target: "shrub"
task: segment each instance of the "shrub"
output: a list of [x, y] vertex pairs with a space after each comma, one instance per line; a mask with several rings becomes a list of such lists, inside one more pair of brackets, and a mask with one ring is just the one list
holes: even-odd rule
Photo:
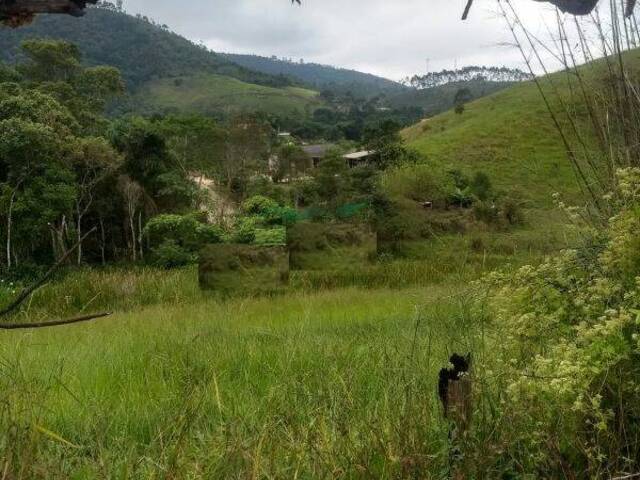
[[274, 227], [276, 228], [262, 229], [256, 229], [253, 242], [255, 245], [268, 246], [273, 246], [286, 245], [286, 229], [283, 227]]
[[494, 202], [486, 202], [480, 201], [475, 204], [473, 208], [473, 212], [475, 220], [481, 221], [489, 225], [495, 225], [499, 224], [500, 220], [500, 212], [497, 206]]
[[474, 204], [476, 200], [475, 196], [471, 192], [469, 187], [463, 189], [457, 188], [448, 196], [448, 205], [457, 207], [462, 208], [470, 208]]
[[271, 199], [261, 195], [257, 195], [250, 198], [243, 202], [242, 206], [242, 210], [245, 214], [252, 215], [264, 215], [267, 211], [271, 211], [276, 209], [279, 207], [278, 203]]
[[490, 178], [485, 173], [481, 172], [476, 172], [470, 183], [471, 192], [481, 201], [486, 201], [490, 199], [493, 195], [493, 187]]
[[183, 247], [179, 246], [173, 239], [167, 239], [156, 248], [152, 250], [152, 261], [155, 266], [167, 269], [175, 268], [185, 266], [196, 262], [197, 256]]
[[[621, 171], [619, 195], [623, 202], [620, 212], [611, 219], [607, 230], [597, 234], [582, 248], [566, 251], [537, 266], [525, 266], [513, 274], [494, 273], [478, 285], [486, 296], [486, 286], [490, 285], [489, 306], [494, 318], [488, 326], [496, 336], [492, 365], [484, 365], [477, 370], [481, 376], [488, 371], [499, 372], [500, 380], [491, 381], [496, 390], [488, 394], [495, 398], [494, 422], [501, 423], [500, 437], [490, 440], [497, 445], [508, 446], [495, 462], [517, 464], [519, 471], [544, 472], [544, 478], [611, 478], [628, 471], [636, 471], [640, 460], [640, 308], [640, 195], [640, 169]], [[479, 383], [486, 385], [491, 373]]]
[[519, 202], [512, 198], [507, 197], [501, 201], [501, 213], [506, 222], [510, 225], [520, 225], [524, 223], [524, 214], [521, 207]]
[[[169, 256], [171, 252], [177, 254], [174, 247], [188, 254], [197, 252], [204, 244], [219, 243], [223, 236], [223, 231], [217, 226], [204, 223], [199, 212], [187, 215], [163, 214], [152, 218], [147, 224], [144, 230], [144, 234], [149, 240], [152, 249], [155, 257], [161, 252]], [[173, 262], [165, 262], [169, 264]]]
[[236, 223], [232, 237], [233, 242], [243, 244], [251, 244], [256, 238], [256, 230], [262, 222], [258, 217], [240, 217]]

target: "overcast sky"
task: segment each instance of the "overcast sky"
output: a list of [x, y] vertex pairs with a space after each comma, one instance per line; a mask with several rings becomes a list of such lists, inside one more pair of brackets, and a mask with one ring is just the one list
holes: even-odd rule
[[[303, 7], [293, 6], [288, 0], [125, 0], [125, 8], [131, 13], [141, 13], [169, 26], [176, 32], [193, 40], [203, 42], [215, 52], [252, 53], [267, 56], [275, 55], [369, 72], [397, 80], [416, 73], [424, 73], [426, 69], [437, 70], [473, 64], [523, 67], [521, 57], [515, 48], [503, 45], [512, 40], [503, 20], [497, 16], [495, 0], [476, 0], [469, 20], [463, 23], [459, 20], [467, 0], [303, 0]], [[546, 25], [556, 17], [553, 8], [528, 0], [515, 0], [515, 4], [532, 29], [543, 36], [547, 31]]]

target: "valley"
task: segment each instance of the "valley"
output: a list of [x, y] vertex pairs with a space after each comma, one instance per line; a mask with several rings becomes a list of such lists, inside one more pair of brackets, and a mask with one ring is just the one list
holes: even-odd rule
[[[279, 57], [215, 52], [145, 15], [129, 15], [121, 3], [98, 2], [81, 17], [42, 15], [16, 29], [0, 29], [0, 479], [296, 478], [393, 479], [530, 478], [612, 479], [635, 478], [640, 464], [640, 343], [640, 151], [637, 24], [616, 10], [607, 13], [620, 29], [588, 39], [573, 16], [555, 17], [564, 36], [544, 47], [566, 62], [563, 68], [535, 75], [501, 65], [457, 67], [415, 75], [399, 82], [350, 69]], [[379, 13], [405, 7], [376, 3], [377, 8], [356, 13], [389, 25], [380, 46], [393, 37], [393, 27]], [[506, 31], [529, 33], [515, 12], [505, 14]], [[315, 6], [285, 4], [287, 9], [323, 21]], [[225, 5], [227, 16], [255, 10], [256, 4]], [[284, 22], [285, 14], [272, 5], [264, 22]], [[344, 33], [352, 49], [372, 38]], [[600, 40], [605, 54], [593, 55]]]

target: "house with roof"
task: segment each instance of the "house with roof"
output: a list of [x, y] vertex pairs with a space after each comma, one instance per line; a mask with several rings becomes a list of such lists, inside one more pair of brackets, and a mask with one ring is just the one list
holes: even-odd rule
[[342, 156], [347, 161], [349, 168], [354, 168], [361, 165], [365, 165], [371, 163], [372, 158], [377, 152], [368, 150], [366, 151], [361, 151], [355, 152], [348, 154]]
[[331, 144], [315, 144], [309, 145], [302, 146], [303, 151], [307, 154], [310, 159], [311, 159], [313, 168], [317, 168], [320, 163], [335, 146]]
[[[311, 160], [313, 168], [317, 168], [323, 160], [335, 147], [335, 145], [329, 144], [316, 144], [312, 145], [301, 146], [303, 150]], [[366, 150], [364, 151], [358, 151], [343, 155], [342, 157], [347, 163], [350, 168], [354, 168], [361, 165], [365, 165], [370, 163], [377, 152]]]

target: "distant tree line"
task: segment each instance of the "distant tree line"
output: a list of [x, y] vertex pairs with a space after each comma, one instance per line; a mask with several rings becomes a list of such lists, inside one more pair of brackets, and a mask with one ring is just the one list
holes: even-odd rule
[[430, 72], [424, 75], [416, 75], [404, 79], [402, 83], [408, 86], [418, 89], [426, 89], [444, 85], [451, 83], [466, 82], [476, 80], [480, 80], [490, 82], [519, 82], [531, 80], [534, 77], [530, 74], [518, 69], [504, 67], [468, 66], [460, 69], [452, 70], [443, 70], [439, 72]]

